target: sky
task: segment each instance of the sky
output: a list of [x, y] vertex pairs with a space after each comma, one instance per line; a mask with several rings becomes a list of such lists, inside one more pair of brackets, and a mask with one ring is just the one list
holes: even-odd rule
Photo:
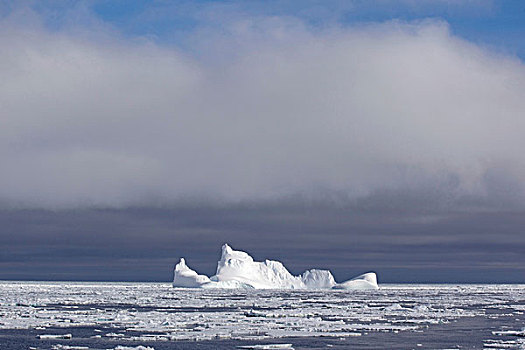
[[303, 1], [0, 1], [0, 280], [48, 280], [170, 281], [174, 264], [182, 257], [198, 272], [213, 275], [223, 242], [263, 260], [267, 258], [281, 261], [296, 275], [312, 267], [330, 269], [340, 281], [368, 271], [376, 271], [380, 282], [525, 283], [525, 75], [525, 4], [520, 1], [451, 0]]

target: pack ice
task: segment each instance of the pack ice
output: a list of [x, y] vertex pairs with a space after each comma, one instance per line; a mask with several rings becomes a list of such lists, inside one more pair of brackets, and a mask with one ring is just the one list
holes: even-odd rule
[[257, 262], [246, 252], [233, 250], [228, 244], [223, 244], [222, 251], [215, 276], [210, 277], [199, 274], [187, 266], [184, 258], [175, 266], [173, 286], [187, 288], [234, 288], [257, 289], [344, 289], [351, 290], [378, 289], [376, 274], [372, 272], [365, 273], [350, 280], [340, 283], [336, 282], [330, 271], [315, 269], [308, 270], [299, 276], [294, 276], [278, 261], [266, 260], [262, 262]]

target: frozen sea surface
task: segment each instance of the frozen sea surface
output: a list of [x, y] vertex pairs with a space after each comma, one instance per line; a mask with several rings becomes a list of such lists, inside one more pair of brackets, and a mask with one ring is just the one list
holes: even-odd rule
[[47, 282], [0, 282], [0, 349], [142, 349], [306, 349], [346, 348], [367, 349], [410, 349], [415, 348], [450, 349], [458, 348], [499, 349], [525, 349], [525, 285], [381, 285], [380, 290], [358, 291], [330, 290], [316, 291], [224, 290], [178, 289], [162, 283], [70, 283]]

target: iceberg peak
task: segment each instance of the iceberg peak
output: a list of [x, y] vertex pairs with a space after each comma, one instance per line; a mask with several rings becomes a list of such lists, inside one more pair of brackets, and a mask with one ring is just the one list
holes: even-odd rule
[[232, 252], [232, 248], [226, 243], [224, 245], [223, 243], [222, 250], [222, 257], [224, 257], [226, 255], [230, 254]]
[[363, 274], [343, 283], [338, 284], [328, 270], [311, 269], [298, 276], [292, 275], [281, 262], [268, 259], [262, 262], [256, 262], [247, 252], [235, 250], [227, 244], [223, 244], [221, 253], [221, 257], [217, 265], [216, 275], [209, 277], [199, 274], [187, 266], [184, 258], [180, 259], [179, 263], [175, 266], [173, 286], [191, 288], [242, 288], [265, 289], [378, 289], [376, 273], [371, 272]]
[[253, 258], [248, 254], [246, 252], [233, 250], [228, 244], [224, 244], [222, 247], [222, 251], [221, 258], [218, 263], [218, 268], [220, 265], [231, 264], [233, 260], [237, 260], [253, 262]]
[[189, 269], [187, 266], [184, 258], [180, 258], [180, 259], [179, 263], [175, 266], [175, 270], [177, 271], [181, 271]]
[[255, 262], [249, 254], [243, 251], [238, 251], [231, 248], [228, 244], [223, 244], [221, 258], [218, 262], [216, 275], [211, 277], [211, 280], [217, 282], [230, 282], [235, 281], [246, 284], [258, 289], [269, 288], [284, 288], [289, 289], [304, 288], [304, 286], [299, 278], [291, 275], [281, 262], [268, 260], [261, 262]]
[[200, 275], [195, 271], [191, 269], [187, 266], [184, 258], [181, 258], [179, 262], [175, 267], [174, 272], [174, 278], [173, 285], [183, 287], [190, 288], [194, 288], [201, 287], [202, 285], [210, 282], [210, 279], [204, 275]]

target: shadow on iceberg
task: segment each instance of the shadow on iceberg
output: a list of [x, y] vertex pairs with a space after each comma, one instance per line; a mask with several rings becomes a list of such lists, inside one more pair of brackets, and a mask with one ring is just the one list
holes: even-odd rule
[[350, 280], [340, 283], [336, 282], [330, 271], [326, 270], [311, 269], [298, 276], [294, 276], [278, 261], [266, 260], [262, 262], [257, 262], [246, 252], [233, 250], [228, 244], [223, 244], [221, 258], [218, 262], [216, 274], [211, 277], [199, 274], [187, 266], [183, 257], [175, 267], [173, 286], [185, 288], [233, 288], [256, 289], [336, 289], [357, 290], [378, 289], [377, 278], [374, 272], [365, 273]]

